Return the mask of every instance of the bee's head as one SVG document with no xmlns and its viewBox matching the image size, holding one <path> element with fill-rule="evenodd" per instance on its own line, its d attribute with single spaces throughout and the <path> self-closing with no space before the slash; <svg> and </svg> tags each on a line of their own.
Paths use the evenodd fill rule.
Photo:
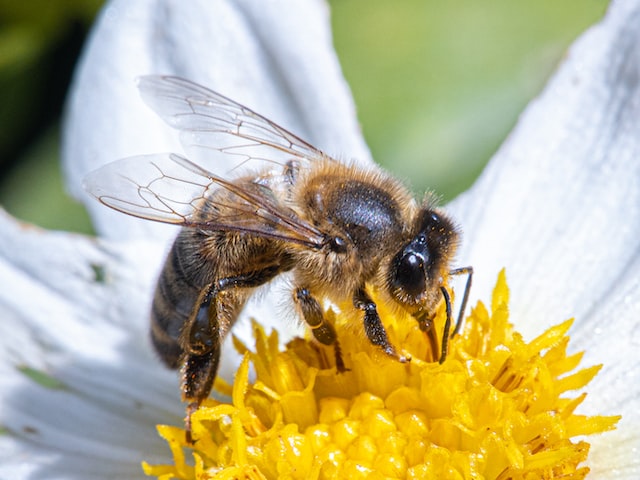
<svg viewBox="0 0 640 480">
<path fill-rule="evenodd" d="M 441 213 L 425 205 L 417 213 L 413 230 L 413 237 L 403 245 L 391 261 L 387 274 L 387 283 L 390 293 L 399 303 L 409 306 L 425 305 L 429 308 L 434 306 L 439 295 L 439 288 L 443 283 L 449 269 L 449 264 L 456 250 L 458 239 L 458 233 L 452 221 Z"/>
</svg>

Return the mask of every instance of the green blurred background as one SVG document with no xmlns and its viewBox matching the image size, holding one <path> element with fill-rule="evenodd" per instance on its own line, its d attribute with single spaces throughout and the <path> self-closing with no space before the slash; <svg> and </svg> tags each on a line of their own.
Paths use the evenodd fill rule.
<svg viewBox="0 0 640 480">
<path fill-rule="evenodd" d="M 573 40 L 605 13 L 607 2 L 600 0 L 462 0 L 447 2 L 439 0 L 330 0 L 336 48 L 354 95 L 363 131 L 376 160 L 403 178 L 409 178 L 416 193 L 430 188 L 449 200 L 469 186 L 513 126 L 528 101 L 538 94 Z M 62 107 L 75 61 L 102 0 L 0 0 L 0 205 L 19 218 L 48 228 L 92 232 L 89 220 L 82 207 L 66 196 L 59 170 L 59 132 Z"/>
</svg>

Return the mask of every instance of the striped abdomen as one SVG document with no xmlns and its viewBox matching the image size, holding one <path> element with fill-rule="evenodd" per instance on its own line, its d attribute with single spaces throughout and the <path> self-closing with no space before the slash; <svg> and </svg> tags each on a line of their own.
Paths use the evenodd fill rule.
<svg viewBox="0 0 640 480">
<path fill-rule="evenodd" d="M 183 352 L 183 347 L 180 340 L 182 329 L 192 315 L 201 292 L 215 277 L 216 266 L 202 257 L 200 250 L 205 235 L 196 231 L 188 229 L 183 229 L 176 239 L 168 255 L 158 281 L 152 305 L 151 318 L 151 336 L 152 342 L 157 352 L 166 365 L 173 369 L 179 367 Z"/>
</svg>

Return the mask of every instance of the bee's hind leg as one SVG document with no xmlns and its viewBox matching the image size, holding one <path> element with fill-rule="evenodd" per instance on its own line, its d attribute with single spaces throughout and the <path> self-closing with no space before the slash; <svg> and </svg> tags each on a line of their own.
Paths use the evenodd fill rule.
<svg viewBox="0 0 640 480">
<path fill-rule="evenodd" d="M 182 361 L 182 400 L 188 402 L 185 426 L 187 441 L 192 444 L 191 431 L 191 415 L 210 394 L 216 375 L 220 358 L 222 342 L 233 323 L 238 312 L 244 304 L 247 297 L 247 289 L 259 286 L 274 278 L 283 268 L 278 264 L 264 266 L 262 269 L 219 279 L 205 287 L 201 292 L 189 319 L 182 333 L 181 343 L 185 352 Z"/>
</svg>

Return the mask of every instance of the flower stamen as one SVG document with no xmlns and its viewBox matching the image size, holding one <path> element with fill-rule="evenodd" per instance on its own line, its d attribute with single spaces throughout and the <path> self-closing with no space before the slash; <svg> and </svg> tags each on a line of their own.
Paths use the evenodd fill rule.
<svg viewBox="0 0 640 480">
<path fill-rule="evenodd" d="M 551 328 L 528 344 L 508 321 L 508 289 L 503 271 L 494 290 L 490 313 L 481 302 L 472 310 L 463 330 L 450 341 L 446 362 L 438 364 L 438 352 L 432 352 L 427 337 L 412 318 L 401 316 L 379 305 L 391 342 L 412 357 L 411 363 L 402 363 L 379 352 L 353 329 L 354 321 L 348 314 L 327 312 L 337 331 L 347 371 L 336 373 L 335 358 L 330 349 L 308 340 L 296 338 L 280 351 L 277 332 L 267 335 L 259 325 L 255 324 L 255 353 L 238 344 L 244 356 L 234 382 L 230 404 L 208 399 L 192 416 L 194 445 L 186 444 L 184 431 L 175 427 L 157 427 L 171 448 L 175 465 L 143 465 L 145 472 L 163 480 L 172 478 L 205 479 L 213 478 L 290 479 L 366 478 L 455 479 L 581 479 L 590 471 L 584 465 L 590 444 L 571 438 L 613 430 L 620 416 L 583 416 L 573 413 L 587 395 L 583 393 L 574 398 L 560 396 L 571 390 L 584 388 L 599 371 L 600 365 L 575 371 L 583 355 L 567 355 L 571 319 Z M 439 332 L 447 316 L 442 305 L 433 322 Z M 257 381 L 249 383 L 249 365 L 253 365 Z M 185 451 L 193 453 L 193 467 L 186 464 Z"/>
</svg>

